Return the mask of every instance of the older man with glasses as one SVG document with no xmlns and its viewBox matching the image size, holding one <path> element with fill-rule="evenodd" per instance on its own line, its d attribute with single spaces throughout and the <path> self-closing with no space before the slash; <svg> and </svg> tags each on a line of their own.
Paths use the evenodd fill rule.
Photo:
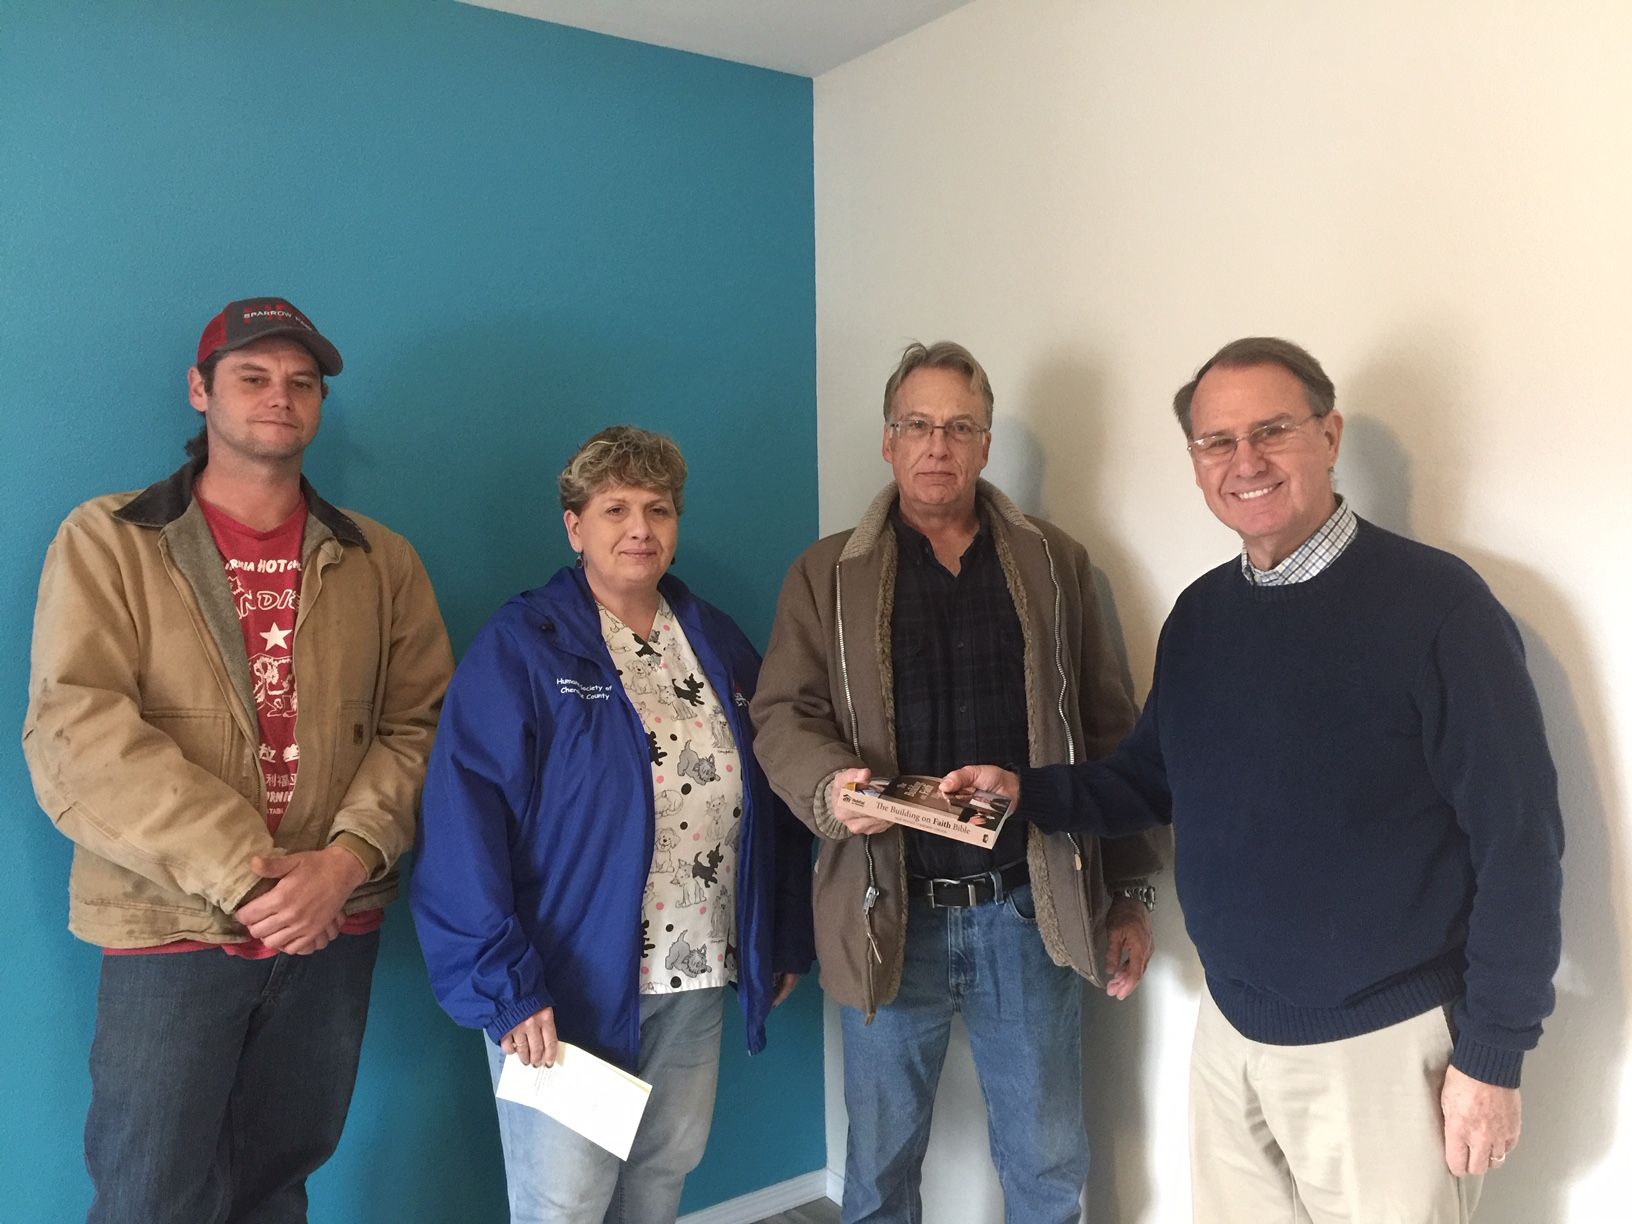
<svg viewBox="0 0 1632 1224">
<path fill-rule="evenodd" d="M 944 342 L 907 348 L 885 387 L 883 453 L 895 476 L 854 529 L 815 543 L 789 570 L 754 704 L 756 751 L 775 789 L 822 838 L 815 882 L 816 939 L 823 986 L 842 1007 L 846 1103 L 850 1125 L 843 1207 L 845 1222 L 921 1220 L 920 1172 L 953 1013 L 963 1014 L 987 1107 L 990 1141 L 1009 1221 L 1048 1224 L 1078 1220 L 1089 1155 L 1081 1115 L 1080 1014 L 1083 978 L 1124 999 L 1138 983 L 1151 953 L 1149 873 L 1160 865 L 1152 842 L 1140 836 L 1101 846 L 1091 836 L 1047 835 L 1011 819 L 988 850 L 834 809 L 839 787 L 897 773 L 938 774 L 972 758 L 1040 764 L 1090 759 L 1111 749 L 1131 724 L 1133 709 L 1101 617 L 1084 547 L 1048 522 L 1029 517 L 981 476 L 990 449 L 993 397 L 984 369 L 962 345 Z"/>
<path fill-rule="evenodd" d="M 1332 1224 L 1369 1221 L 1462 1222 L 1470 1218 L 1486 1172 L 1504 1165 L 1520 1134 L 1519 1070 L 1553 1004 L 1552 975 L 1559 961 L 1562 830 L 1555 773 L 1517 627 L 1484 583 L 1463 561 L 1360 520 L 1332 486 L 1343 426 L 1332 383 L 1312 355 L 1284 340 L 1251 337 L 1224 346 L 1174 397 L 1198 484 L 1212 512 L 1242 537 L 1243 554 L 1202 577 L 1181 595 L 1162 632 L 1151 691 L 1135 732 L 1104 762 L 1009 772 L 987 765 L 955 771 L 943 787 L 984 786 L 1018 797 L 1016 811 L 1041 828 L 1116 836 L 1171 821 L 1177 835 L 1177 890 L 1207 977 L 1191 1069 L 1192 1170 L 1197 1224 Z"/>
</svg>

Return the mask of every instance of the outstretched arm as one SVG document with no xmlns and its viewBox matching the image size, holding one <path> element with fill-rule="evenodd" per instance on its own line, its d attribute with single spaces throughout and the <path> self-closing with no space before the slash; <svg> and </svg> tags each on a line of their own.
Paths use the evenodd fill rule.
<svg viewBox="0 0 1632 1224">
<path fill-rule="evenodd" d="M 1108 838 L 1131 836 L 1170 822 L 1172 804 L 1155 729 L 1155 694 L 1154 689 L 1136 726 L 1119 748 L 1103 761 L 1034 767 L 1012 772 L 995 765 L 965 766 L 945 776 L 939 789 L 947 795 L 969 786 L 1008 795 L 1014 802 L 1011 811 L 1044 831 L 1086 833 Z"/>
</svg>

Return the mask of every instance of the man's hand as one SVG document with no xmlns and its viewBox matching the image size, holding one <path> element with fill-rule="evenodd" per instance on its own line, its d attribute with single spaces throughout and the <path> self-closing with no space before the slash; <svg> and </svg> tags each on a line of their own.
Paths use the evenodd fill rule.
<svg viewBox="0 0 1632 1224">
<path fill-rule="evenodd" d="M 558 1043 L 552 1008 L 547 1007 L 520 1022 L 501 1039 L 499 1046 L 504 1053 L 518 1055 L 527 1066 L 553 1066 L 557 1053 Z"/>
<path fill-rule="evenodd" d="M 1453 1067 L 1448 1066 L 1441 1094 L 1441 1105 L 1444 1122 L 1444 1155 L 1449 1170 L 1454 1176 L 1478 1175 L 1500 1166 L 1517 1144 L 1521 1127 L 1521 1103 L 1519 1089 L 1490 1085 L 1471 1078 Z"/>
<path fill-rule="evenodd" d="M 272 886 L 238 908 L 235 916 L 255 938 L 277 951 L 300 955 L 311 954 L 327 946 L 340 933 L 343 907 L 349 896 L 366 878 L 366 870 L 356 856 L 341 846 L 333 845 L 319 851 L 296 852 L 276 857 L 253 856 L 248 866 Z"/>
<path fill-rule="evenodd" d="M 946 775 L 940 783 L 939 790 L 943 795 L 952 796 L 960 791 L 985 790 L 1008 796 L 1011 800 L 1011 812 L 1019 807 L 1019 779 L 1015 774 L 994 765 L 975 765 L 962 767 Z"/>
<path fill-rule="evenodd" d="M 789 997 L 801 979 L 802 975 L 794 973 L 776 973 L 773 977 L 774 993 L 770 1004 L 773 1008 L 778 1006 Z"/>
<path fill-rule="evenodd" d="M 1123 1000 L 1130 996 L 1144 975 L 1153 951 L 1153 938 L 1149 914 L 1142 902 L 1126 897 L 1113 899 L 1109 913 L 1106 970 L 1107 975 L 1106 992 L 1112 998 Z"/>
<path fill-rule="evenodd" d="M 891 822 L 853 812 L 840 806 L 837 796 L 840 790 L 851 784 L 865 784 L 872 779 L 871 769 L 863 767 L 841 770 L 834 775 L 830 787 L 831 804 L 834 818 L 854 834 L 865 835 L 883 832 L 893 827 Z"/>
</svg>

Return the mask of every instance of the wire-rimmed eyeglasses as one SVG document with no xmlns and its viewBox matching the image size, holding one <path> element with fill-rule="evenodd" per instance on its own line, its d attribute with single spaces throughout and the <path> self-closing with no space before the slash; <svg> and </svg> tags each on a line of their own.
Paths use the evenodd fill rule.
<svg viewBox="0 0 1632 1224">
<path fill-rule="evenodd" d="M 972 444 L 991 431 L 968 418 L 958 418 L 943 424 L 936 424 L 922 417 L 912 416 L 901 420 L 887 422 L 887 426 L 898 438 L 913 442 L 927 441 L 937 430 L 943 431 L 947 439 L 953 443 L 965 445 Z"/>
<path fill-rule="evenodd" d="M 1229 461 L 1234 455 L 1239 444 L 1245 442 L 1260 453 L 1275 453 L 1284 449 L 1294 440 L 1297 430 L 1309 421 L 1319 419 L 1316 414 L 1311 414 L 1295 421 L 1272 421 L 1255 427 L 1239 435 L 1220 433 L 1203 436 L 1187 443 L 1187 449 L 1194 460 L 1200 464 L 1213 465 Z"/>
</svg>

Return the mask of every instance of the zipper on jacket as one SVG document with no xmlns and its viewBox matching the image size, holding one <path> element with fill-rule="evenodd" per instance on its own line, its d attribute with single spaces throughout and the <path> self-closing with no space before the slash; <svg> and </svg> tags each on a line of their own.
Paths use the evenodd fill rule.
<svg viewBox="0 0 1632 1224">
<path fill-rule="evenodd" d="M 1046 534 L 1041 538 L 1054 591 L 1054 659 L 1061 682 L 1057 704 L 1057 710 L 1065 732 L 1067 744 L 1067 764 L 1076 764 L 1074 735 L 1066 712 L 1065 702 L 1069 687 L 1069 679 L 1064 666 L 1061 629 L 1063 594 Z"/>
<path fill-rule="evenodd" d="M 851 741 L 853 752 L 860 758 L 859 738 L 848 674 L 848 666 L 842 604 L 842 569 L 840 563 L 835 563 L 835 620 L 840 659 L 841 682 L 851 725 Z"/>
<path fill-rule="evenodd" d="M 869 1024 L 876 1013 L 875 966 L 882 964 L 882 955 L 877 943 L 873 920 L 873 910 L 881 893 L 876 882 L 876 873 L 870 835 L 863 835 L 868 881 L 861 906 L 867 942 L 872 958 L 866 962 L 866 1020 Z M 835 621 L 840 658 L 841 682 L 850 723 L 850 740 L 853 752 L 860 758 L 858 726 L 849 682 L 842 599 L 842 563 L 835 563 Z"/>
<path fill-rule="evenodd" d="M 1091 884 L 1086 878 L 1086 870 L 1089 860 L 1081 835 L 1071 832 L 1068 836 L 1073 848 L 1074 866 L 1079 878 L 1079 886 L 1073 890 L 1092 982 L 1095 986 L 1102 985 L 1096 954 L 1090 898 L 1092 891 Z M 1054 648 L 1056 668 L 1061 680 L 1057 709 L 1067 740 L 1067 764 L 1076 764 L 1074 737 L 1065 704 L 1069 688 L 1069 679 L 1063 663 L 1062 621 L 1061 616 L 1063 594 L 1048 541 L 1045 535 L 1042 540 L 1055 595 Z"/>
</svg>

